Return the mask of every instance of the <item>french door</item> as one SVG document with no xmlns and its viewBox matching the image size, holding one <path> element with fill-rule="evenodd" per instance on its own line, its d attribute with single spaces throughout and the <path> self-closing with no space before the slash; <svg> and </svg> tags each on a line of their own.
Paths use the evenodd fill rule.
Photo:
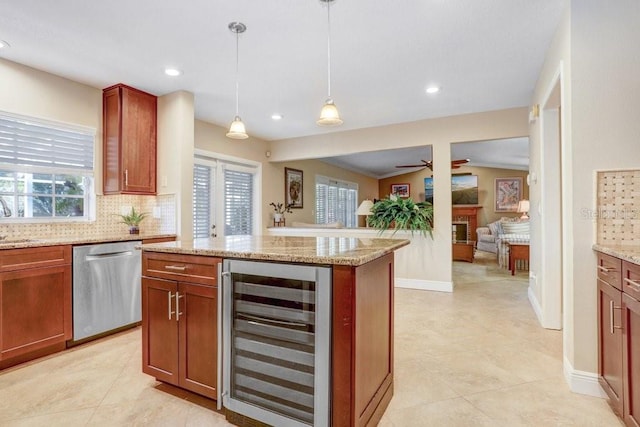
<svg viewBox="0 0 640 427">
<path fill-rule="evenodd" d="M 238 159 L 233 159 L 196 150 L 194 165 L 193 190 L 193 230 L 194 238 L 219 237 L 235 235 L 253 234 L 261 228 L 260 219 L 260 167 L 259 163 Z"/>
</svg>

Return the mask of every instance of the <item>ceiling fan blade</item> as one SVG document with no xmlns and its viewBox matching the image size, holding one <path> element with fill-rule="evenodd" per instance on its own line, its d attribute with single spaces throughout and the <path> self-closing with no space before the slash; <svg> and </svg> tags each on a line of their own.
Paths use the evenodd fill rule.
<svg viewBox="0 0 640 427">
<path fill-rule="evenodd" d="M 394 167 L 399 168 L 407 168 L 424 167 L 428 165 L 423 164 L 419 164 L 421 165 L 397 165 Z"/>
<path fill-rule="evenodd" d="M 452 165 L 459 165 L 468 163 L 471 160 L 469 159 L 460 159 L 456 160 L 453 160 L 451 161 Z"/>
</svg>

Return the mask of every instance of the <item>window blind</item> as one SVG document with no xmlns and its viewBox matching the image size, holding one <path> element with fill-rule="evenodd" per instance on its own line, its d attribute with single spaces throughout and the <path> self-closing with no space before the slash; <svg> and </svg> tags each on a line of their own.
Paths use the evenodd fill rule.
<svg viewBox="0 0 640 427">
<path fill-rule="evenodd" d="M 0 112 L 0 164 L 20 166 L 23 170 L 32 167 L 54 169 L 58 171 L 82 171 L 93 172 L 95 130 L 83 129 L 57 123 Z"/>
<path fill-rule="evenodd" d="M 193 172 L 194 176 L 193 181 L 193 230 L 194 238 L 205 238 L 210 236 L 210 213 L 211 199 L 212 183 L 211 179 L 212 175 L 212 168 L 204 165 L 195 164 Z"/>
<path fill-rule="evenodd" d="M 346 227 L 357 227 L 357 218 L 356 214 L 358 195 L 358 184 L 334 179 L 317 175 L 316 180 L 316 223 L 323 224 L 339 221 L 343 223 Z"/>
<path fill-rule="evenodd" d="M 225 236 L 245 234 L 252 234 L 253 214 L 252 208 L 253 194 L 253 174 L 249 173 L 225 169 L 224 174 L 224 188 L 225 198 L 224 210 Z"/>
</svg>

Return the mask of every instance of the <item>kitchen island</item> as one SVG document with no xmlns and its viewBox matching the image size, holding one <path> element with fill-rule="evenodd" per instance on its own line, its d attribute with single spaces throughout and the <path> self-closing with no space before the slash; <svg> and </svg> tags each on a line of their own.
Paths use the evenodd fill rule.
<svg viewBox="0 0 640 427">
<path fill-rule="evenodd" d="M 238 425 L 253 425 L 254 420 L 280 425 L 282 413 L 288 425 L 360 426 L 377 424 L 393 395 L 393 251 L 410 243 L 404 239 L 265 236 L 231 236 L 233 237 L 143 245 L 143 371 L 161 380 L 196 392 L 224 403 L 227 420 Z M 327 313 L 323 314 L 322 294 L 327 298 Z M 321 405 L 325 394 L 326 406 Z"/>
</svg>

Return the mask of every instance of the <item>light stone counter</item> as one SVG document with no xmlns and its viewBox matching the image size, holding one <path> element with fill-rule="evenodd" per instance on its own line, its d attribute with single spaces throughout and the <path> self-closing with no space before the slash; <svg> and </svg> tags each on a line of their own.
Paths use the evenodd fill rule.
<svg viewBox="0 0 640 427">
<path fill-rule="evenodd" d="M 627 246 L 617 245 L 606 245 L 594 244 L 592 248 L 597 251 L 625 260 L 637 265 L 640 265 L 640 245 L 631 245 Z"/>
<path fill-rule="evenodd" d="M 0 250 L 49 246 L 66 245 L 77 245 L 97 243 L 140 240 L 176 237 L 176 234 L 107 234 L 103 235 L 79 236 L 39 239 L 37 238 L 18 239 L 14 239 L 10 237 L 0 241 Z"/>
<path fill-rule="evenodd" d="M 142 245 L 142 251 L 197 255 L 296 263 L 345 265 L 358 266 L 374 260 L 409 244 L 409 240 L 405 239 L 338 237 L 307 237 L 285 236 L 250 236 L 245 235 L 220 238 L 210 238 Z"/>
</svg>

